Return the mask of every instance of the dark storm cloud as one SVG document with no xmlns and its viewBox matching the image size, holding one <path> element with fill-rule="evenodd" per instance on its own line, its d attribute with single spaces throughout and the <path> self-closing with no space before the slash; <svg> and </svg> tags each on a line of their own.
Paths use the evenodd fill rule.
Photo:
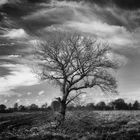
<svg viewBox="0 0 140 140">
<path fill-rule="evenodd" d="M 0 8 L 1 15 L 0 16 L 1 21 L 0 26 L 5 28 L 16 29 L 23 29 L 28 34 L 32 36 L 37 35 L 39 35 L 36 33 L 42 32 L 48 27 L 60 26 L 67 25 L 68 22 L 71 21 L 70 24 L 74 26 L 75 26 L 75 23 L 79 23 L 78 24 L 83 22 L 83 25 L 81 24 L 82 27 L 86 27 L 87 28 L 89 24 L 91 28 L 93 24 L 96 20 L 97 21 L 104 23 L 102 27 L 104 27 L 104 25 L 110 29 L 115 30 L 122 32 L 124 32 L 126 37 L 124 38 L 128 39 L 132 36 L 130 30 L 132 30 L 138 27 L 139 27 L 140 22 L 139 24 L 140 19 L 139 16 L 139 11 L 133 11 L 133 14 L 131 11 L 117 8 L 120 7 L 127 9 L 125 7 L 129 8 L 129 4 L 132 3 L 131 0 L 127 0 L 127 4 L 125 0 L 89 0 L 90 2 L 98 4 L 97 8 L 94 4 L 88 5 L 80 5 L 80 3 L 75 3 L 76 4 L 80 6 L 75 8 L 74 2 L 71 7 L 69 6 L 71 2 L 66 2 L 68 3 L 67 7 L 66 5 L 61 5 L 60 7 L 59 3 L 53 6 L 48 4 L 49 0 L 16 0 L 12 0 L 5 4 Z M 2 50 L 0 55 L 8 53 L 9 54 L 14 52 L 18 49 L 20 45 L 21 44 L 18 44 L 19 46 L 15 46 L 8 45 L 11 47 L 8 47 L 4 48 L 2 45 L 1 50 Z M 111 7 L 107 7 L 111 4 L 114 4 L 118 6 L 118 7 Z M 135 0 L 133 5 L 138 5 Z M 109 25 L 113 25 L 112 27 Z M 104 7 L 101 6 L 104 5 Z M 116 33 L 119 34 L 121 33 Z"/>
<path fill-rule="evenodd" d="M 30 33 L 34 33 L 32 32 L 36 30 L 35 29 L 40 27 L 44 25 L 45 26 L 43 22 L 39 20 L 35 22 L 34 19 L 32 23 L 32 21 L 24 21 L 22 18 L 22 17 L 30 15 L 32 13 L 42 9 L 43 7 L 40 3 L 44 2 L 48 3 L 50 1 L 46 0 L 38 0 L 40 1 L 34 0 L 11 0 L 4 4 L 0 7 L 0 21 L 1 21 L 0 25 L 1 27 L 12 28 L 22 28 L 30 32 Z M 51 22 L 50 24 L 49 24 L 49 20 L 48 22 L 48 26 L 49 25 L 54 23 Z"/>
<path fill-rule="evenodd" d="M 0 77 L 3 76 L 10 74 L 10 70 L 9 70 L 5 68 L 0 66 Z M 0 59 L 0 61 L 1 61 L 1 60 Z"/>
<path fill-rule="evenodd" d="M 114 3 L 118 6 L 122 8 L 127 9 L 133 10 L 138 9 L 140 8 L 140 0 L 113 0 Z"/>
<path fill-rule="evenodd" d="M 9 1 L 9 2 L 3 5 L 0 9 L 0 13 L 4 13 L 6 15 L 1 14 L 0 16 L 0 20 L 4 20 L 4 17 L 7 17 L 9 24 L 7 23 L 9 27 L 12 26 L 11 28 L 19 28 L 21 27 L 27 31 L 28 31 L 33 34 L 34 33 L 41 28 L 53 25 L 54 24 L 63 24 L 64 21 L 68 20 L 72 20 L 72 17 L 75 11 L 72 8 L 71 12 L 68 7 L 66 7 L 65 11 L 63 6 L 60 10 L 49 13 L 45 12 L 43 16 L 42 14 L 41 16 L 40 10 L 46 9 L 46 11 L 51 7 L 47 6 L 42 5 L 45 4 L 44 3 L 49 3 L 49 0 L 12 0 L 12 2 Z M 135 17 L 135 12 L 134 14 L 130 14 L 130 16 L 132 15 L 132 18 L 128 17 L 129 13 L 125 15 L 125 11 L 118 9 L 110 11 L 106 10 L 106 7 L 109 6 L 111 7 L 112 5 L 113 4 L 123 9 L 137 9 L 139 6 L 140 1 L 134 0 L 88 0 L 92 3 L 95 3 L 102 9 L 98 10 L 98 8 L 95 12 L 95 6 L 94 8 L 91 4 L 91 10 L 93 7 L 93 14 L 95 13 L 102 18 L 109 24 L 123 26 L 125 26 L 130 29 L 140 25 L 139 24 L 140 20 L 138 16 Z M 36 12 L 40 13 L 38 17 L 32 18 L 34 17 L 28 18 L 24 18 L 24 17 L 32 15 L 34 13 L 38 13 Z M 10 22 L 14 22 L 15 23 L 10 24 Z M 4 22 L 3 26 L 6 25 Z M 43 3 L 41 6 L 41 4 L 39 3 Z M 122 20 L 122 16 L 123 14 L 123 18 Z M 78 0 L 73 0 L 76 1 Z"/>
<path fill-rule="evenodd" d="M 24 46 L 19 48 L 19 46 L 15 45 L 6 45 L 8 46 L 3 45 L 5 46 L 0 46 L 0 56 L 11 55 L 19 55 L 22 53 L 19 51 L 26 48 Z"/>
<path fill-rule="evenodd" d="M 30 12 L 34 10 L 35 7 L 33 7 L 33 4 L 27 3 L 15 3 L 17 4 L 11 3 L 7 3 L 5 4 L 1 7 L 0 11 L 7 14 L 12 17 L 20 17 L 24 15 L 26 15 Z"/>
<path fill-rule="evenodd" d="M 57 25 L 61 24 L 61 25 L 66 21 L 72 20 L 73 18 L 73 10 L 72 10 L 68 8 L 62 8 L 54 9 L 53 11 L 53 9 L 49 11 L 49 9 L 44 8 L 40 10 L 39 10 L 32 14 L 28 16 L 23 17 L 23 21 L 26 26 L 29 29 L 33 31 L 35 31 L 49 26 L 59 24 Z"/>
<path fill-rule="evenodd" d="M 2 36 L 1 38 L 0 36 L 0 56 L 11 55 L 21 55 L 22 54 L 22 50 L 26 49 L 28 46 L 26 46 L 26 44 L 22 41 L 18 40 L 20 41 L 16 41 L 13 39 L 11 39 L 7 37 Z M 8 37 L 8 34 L 7 35 Z"/>
<path fill-rule="evenodd" d="M 114 4 L 119 7 L 125 9 L 132 10 L 139 9 L 140 7 L 140 1 L 138 0 L 90 0 L 88 1 L 93 2 L 99 5 L 106 6 L 107 5 Z"/>
<path fill-rule="evenodd" d="M 129 76 L 132 63 L 139 65 L 139 57 L 135 57 L 136 53 L 134 51 L 134 56 L 131 56 L 132 51 L 128 51 L 128 47 L 135 51 L 135 47 L 139 47 L 139 36 L 140 32 L 138 28 L 140 24 L 140 20 L 139 16 L 140 12 L 139 7 L 139 1 L 123 0 L 85 0 L 82 2 L 80 2 L 84 0 L 68 0 L 59 2 L 55 0 L 51 3 L 47 0 L 5 0 L 5 4 L 0 5 L 0 77 L 1 83 L 8 83 L 4 85 L 0 85 L 0 94 L 12 94 L 17 91 L 22 93 L 30 91 L 35 93 L 38 89 L 50 92 L 46 93 L 51 97 L 53 92 L 56 96 L 55 90 L 50 91 L 49 86 L 49 84 L 47 88 L 46 84 L 42 85 L 43 84 L 36 86 L 33 82 L 33 86 L 27 85 L 28 81 L 33 80 L 32 73 L 29 68 L 19 62 L 21 57 L 26 54 L 31 45 L 35 45 L 39 38 L 34 36 L 38 36 L 41 38 L 40 33 L 43 37 L 49 30 L 51 31 L 59 28 L 64 30 L 68 28 L 72 29 L 76 31 L 78 30 L 89 33 L 98 35 L 100 38 L 108 39 L 111 43 L 116 45 L 116 49 L 118 50 L 119 57 L 124 57 L 125 62 L 125 56 L 131 59 L 130 57 L 134 57 L 132 59 L 135 63 L 129 61 L 127 65 L 126 76 L 124 73 L 121 77 L 125 75 L 124 79 L 128 80 L 127 76 Z M 136 67 L 137 69 L 136 73 L 138 74 L 139 67 Z M 137 77 L 132 75 L 133 79 L 135 80 Z M 124 53 L 120 48 L 125 48 Z M 13 72 L 13 75 L 9 74 Z M 19 61 L 16 60 L 19 59 Z M 135 67 L 135 65 L 132 66 Z"/>
<path fill-rule="evenodd" d="M 2 12 L 6 13 L 11 16 L 14 17 L 18 17 L 29 14 L 30 12 L 34 12 L 33 11 L 42 6 L 39 4 L 43 2 L 47 3 L 51 0 L 8 0 L 10 1 L 6 0 L 8 1 L 4 3 L 0 8 L 0 12 Z"/>
<path fill-rule="evenodd" d="M 36 11 L 36 7 L 40 8 L 38 7 L 40 6 L 33 6 L 35 5 L 24 0 L 23 1 L 13 0 L 9 0 L 11 1 L 7 1 L 7 3 L 2 5 L 0 8 L 0 58 L 1 56 L 14 55 L 22 55 L 23 50 L 27 49 L 27 47 L 28 47 L 26 43 L 27 41 L 25 38 L 29 37 L 28 33 L 26 31 L 26 24 L 24 24 L 21 18 L 23 16 L 30 14 L 30 12 L 34 12 L 35 9 Z M 10 60 L 7 60 L 3 62 L 6 62 Z M 1 63 L 3 59 L 1 59 Z"/>
<path fill-rule="evenodd" d="M 37 3 L 46 2 L 50 2 L 52 0 L 27 0 L 28 2 L 33 3 Z"/>
<path fill-rule="evenodd" d="M 103 6 L 111 4 L 114 4 L 119 7 L 124 9 L 128 9 L 132 10 L 140 8 L 140 1 L 138 0 L 87 0 L 89 1 Z M 48 2 L 52 0 L 25 0 L 32 3 L 33 3 Z M 82 1 L 84 0 L 74 0 L 72 1 L 78 1 L 76 2 Z M 65 1 L 69 1 L 71 0 L 67 0 Z M 63 0 L 58 0 L 61 1 Z"/>
</svg>

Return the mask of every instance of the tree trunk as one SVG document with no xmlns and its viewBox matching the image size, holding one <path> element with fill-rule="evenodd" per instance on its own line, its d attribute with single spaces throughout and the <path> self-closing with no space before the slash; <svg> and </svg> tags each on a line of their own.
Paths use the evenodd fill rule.
<svg viewBox="0 0 140 140">
<path fill-rule="evenodd" d="M 62 101 L 60 105 L 60 112 L 62 119 L 63 122 L 65 119 L 66 107 L 66 103 Z"/>
</svg>

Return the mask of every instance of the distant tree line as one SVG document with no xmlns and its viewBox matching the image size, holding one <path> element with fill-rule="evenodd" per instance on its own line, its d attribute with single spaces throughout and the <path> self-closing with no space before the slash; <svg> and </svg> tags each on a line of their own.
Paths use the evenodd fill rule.
<svg viewBox="0 0 140 140">
<path fill-rule="evenodd" d="M 85 106 L 77 105 L 79 106 L 69 106 L 68 109 L 71 110 L 78 109 L 93 110 L 140 110 L 140 104 L 137 100 L 133 102 L 135 103 L 127 103 L 124 101 L 125 100 L 120 98 L 115 100 L 114 100 L 108 103 L 106 103 L 103 101 L 100 102 L 96 104 L 92 103 L 89 103 Z"/>
<path fill-rule="evenodd" d="M 27 106 L 23 105 L 18 105 L 18 103 L 16 103 L 12 106 L 14 107 L 9 107 L 9 108 L 5 106 L 7 105 L 1 104 L 0 105 L 0 113 L 4 113 L 19 112 L 23 112 L 26 111 L 24 112 L 29 111 L 45 111 L 50 110 L 50 108 L 47 103 L 43 104 L 40 108 L 38 105 L 34 104 L 32 104 Z"/>
<path fill-rule="evenodd" d="M 108 103 L 106 103 L 103 101 L 100 102 L 96 104 L 92 103 L 88 103 L 88 104 L 81 106 L 83 105 L 69 105 L 67 109 L 68 110 L 140 110 L 140 104 L 137 100 L 132 103 L 127 103 L 124 101 L 125 100 L 120 98 L 115 100 L 114 100 Z M 38 105 L 34 104 L 28 105 L 30 106 L 18 105 L 18 103 L 15 103 L 13 107 L 7 108 L 6 105 L 2 104 L 0 104 L 0 113 L 5 113 L 16 112 L 33 111 L 50 111 L 48 110 L 54 109 L 54 111 L 57 111 L 57 108 L 59 108 L 59 102 L 55 101 L 54 100 L 50 106 L 49 107 L 47 103 L 43 104 L 40 108 Z M 52 107 L 53 104 L 53 108 Z"/>
</svg>

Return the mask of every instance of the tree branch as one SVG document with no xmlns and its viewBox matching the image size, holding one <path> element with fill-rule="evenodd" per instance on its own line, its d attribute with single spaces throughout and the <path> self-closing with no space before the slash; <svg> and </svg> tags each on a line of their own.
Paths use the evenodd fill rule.
<svg viewBox="0 0 140 140">
<path fill-rule="evenodd" d="M 72 98 L 68 100 L 66 104 L 68 105 L 68 104 L 79 96 L 84 93 L 86 92 L 81 92 L 79 93 Z"/>
</svg>

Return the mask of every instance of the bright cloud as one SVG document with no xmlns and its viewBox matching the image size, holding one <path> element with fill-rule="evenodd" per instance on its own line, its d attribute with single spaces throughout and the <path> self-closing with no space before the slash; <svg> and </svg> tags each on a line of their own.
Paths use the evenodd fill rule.
<svg viewBox="0 0 140 140">
<path fill-rule="evenodd" d="M 39 102 L 39 100 L 37 99 L 34 101 Z"/>
<path fill-rule="evenodd" d="M 8 2 L 8 0 L 0 0 L 0 5 L 2 5 Z"/>
<path fill-rule="evenodd" d="M 31 95 L 33 93 L 31 92 L 27 92 L 27 95 Z"/>
<path fill-rule="evenodd" d="M 17 104 L 18 103 L 22 101 L 19 99 L 16 100 Z"/>
<path fill-rule="evenodd" d="M 77 22 L 73 21 L 75 22 L 68 22 L 67 21 L 66 26 L 73 28 L 77 30 L 77 29 L 83 32 L 88 33 L 95 35 L 99 38 L 104 39 L 110 43 L 111 44 L 119 46 L 128 46 L 129 44 L 129 47 L 133 45 L 135 43 L 134 36 L 128 31 L 123 27 L 118 26 L 114 25 L 110 25 L 106 23 L 104 23 L 100 21 L 96 22 L 98 21 L 81 22 Z"/>
<path fill-rule="evenodd" d="M 45 30 L 48 31 L 53 31 L 57 30 L 61 31 L 66 30 L 70 28 L 74 30 L 82 31 L 83 32 L 92 34 L 100 38 L 104 39 L 108 42 L 114 47 L 137 47 L 140 42 L 138 38 L 139 38 L 140 34 L 139 31 L 137 34 L 132 32 L 127 29 L 132 27 L 131 26 L 135 25 L 135 19 L 137 19 L 137 15 L 132 21 L 132 18 L 134 18 L 133 13 L 135 16 L 138 11 L 136 13 L 127 11 L 122 11 L 122 10 L 115 7 L 108 7 L 104 8 L 100 7 L 97 5 L 89 5 L 86 3 L 69 2 L 63 1 L 62 2 L 56 1 L 52 1 L 51 6 L 53 6 L 56 8 L 48 8 L 50 9 L 44 8 L 35 12 L 31 15 L 25 17 L 23 18 L 27 20 L 33 19 L 37 21 L 41 18 L 46 18 L 47 20 L 43 20 L 42 23 L 47 24 L 48 20 L 52 21 L 57 23 L 46 28 L 44 27 L 41 31 Z M 113 24 L 113 22 L 115 23 L 115 22 L 120 24 Z M 72 17 L 68 19 L 67 17 Z"/>
<path fill-rule="evenodd" d="M 17 93 L 19 94 L 16 96 L 21 97 L 22 97 L 22 94 Z"/>
<path fill-rule="evenodd" d="M 4 64 L 6 65 L 2 65 L 2 66 L 7 68 L 11 70 L 10 74 L 4 77 L 1 77 L 0 80 L 0 95 L 4 95 L 11 94 L 11 90 L 16 88 L 20 86 L 27 86 L 36 84 L 39 81 L 34 77 L 36 76 L 32 73 L 30 68 L 24 65 L 16 64 L 18 65 L 10 64 Z"/>
<path fill-rule="evenodd" d="M 81 8 L 82 4 L 81 6 L 82 2 L 76 3 L 78 2 L 71 1 L 69 2 L 63 1 L 51 0 L 51 6 L 53 6 L 57 7 L 55 6 L 60 7 L 66 7 L 77 8 Z"/>
<path fill-rule="evenodd" d="M 24 29 L 14 29 L 10 30 L 6 32 L 4 32 L 6 33 L 2 36 L 10 38 L 11 39 L 18 39 L 27 38 L 28 36 L 28 35 L 25 31 Z"/>
<path fill-rule="evenodd" d="M 4 103 L 7 103 L 9 101 L 6 99 L 5 98 Z"/>
<path fill-rule="evenodd" d="M 45 92 L 43 90 L 39 92 L 38 95 L 40 96 L 44 94 Z"/>
</svg>

